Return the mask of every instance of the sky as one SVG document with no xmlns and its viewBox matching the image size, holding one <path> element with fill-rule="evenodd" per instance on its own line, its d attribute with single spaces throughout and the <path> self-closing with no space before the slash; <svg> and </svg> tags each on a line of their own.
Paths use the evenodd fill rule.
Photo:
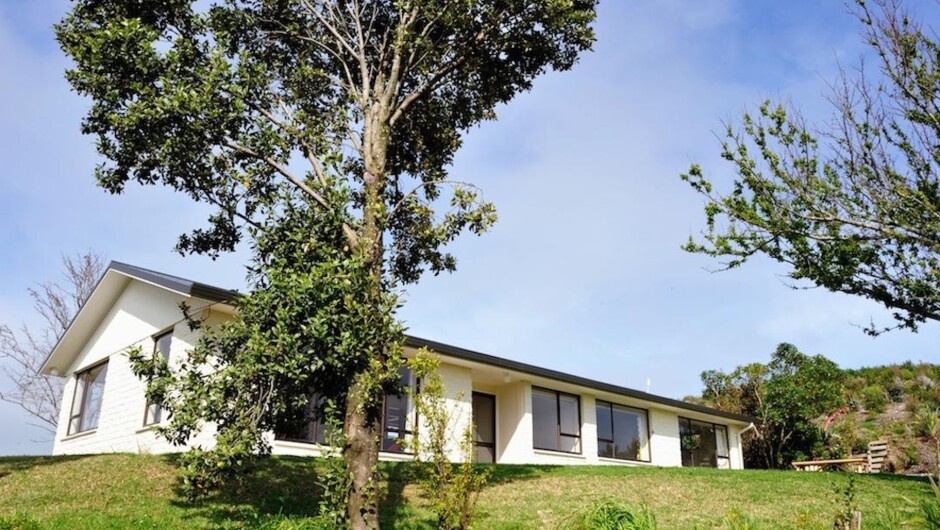
<svg viewBox="0 0 940 530">
<path fill-rule="evenodd" d="M 940 363 L 940 326 L 930 322 L 917 333 L 897 331 L 872 340 L 859 329 L 870 322 L 891 324 L 889 313 L 870 301 L 815 289 L 791 290 L 780 265 L 760 258 L 735 271 L 715 273 L 713 260 L 683 252 L 680 245 L 703 228 L 702 200 L 678 176 L 697 162 L 720 189 L 732 180 L 731 168 L 718 157 L 721 126 L 767 98 L 793 102 L 811 122 L 823 123 L 832 116 L 826 98 L 840 64 L 852 65 L 865 53 L 858 26 L 841 2 L 750 0 L 601 0 L 596 25 L 597 43 L 572 71 L 543 75 L 529 92 L 498 109 L 498 119 L 470 129 L 450 172 L 454 179 L 478 184 L 499 210 L 500 222 L 484 237 L 464 236 L 451 247 L 460 262 L 454 275 L 428 276 L 409 290 L 401 316 L 413 335 L 625 386 L 676 398 L 701 391 L 699 374 L 706 369 L 729 370 L 742 363 L 767 360 L 779 342 L 791 342 L 806 353 L 826 355 L 844 368 L 915 360 Z M 13 326 L 36 322 L 26 288 L 60 275 L 60 255 L 94 249 L 107 257 L 228 288 L 244 288 L 244 251 L 213 260 L 175 255 L 172 249 L 179 234 L 204 222 L 206 211 L 182 196 L 157 187 L 133 187 L 115 197 L 96 187 L 91 173 L 98 160 L 91 138 L 80 135 L 79 125 L 89 103 L 71 92 L 62 75 L 69 64 L 53 39 L 52 26 L 70 7 L 67 1 L 2 0 L 0 4 L 0 275 L 0 322 Z M 0 404 L 0 455 L 50 453 L 51 440 L 12 405 Z"/>
</svg>

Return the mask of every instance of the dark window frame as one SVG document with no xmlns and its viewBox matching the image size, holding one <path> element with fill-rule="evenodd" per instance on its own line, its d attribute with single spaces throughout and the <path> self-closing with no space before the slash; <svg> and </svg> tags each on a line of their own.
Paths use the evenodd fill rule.
<svg viewBox="0 0 940 530">
<path fill-rule="evenodd" d="M 696 422 L 702 424 L 711 425 L 712 429 L 716 436 L 715 443 L 715 466 L 691 466 L 694 467 L 710 467 L 716 469 L 731 469 L 731 461 L 730 430 L 728 425 L 697 419 L 680 416 L 678 417 L 680 438 L 680 451 L 685 451 L 681 444 L 682 434 L 682 421 L 689 422 L 690 430 L 692 422 Z M 729 453 L 725 457 L 718 454 L 717 431 L 716 427 L 722 427 L 725 434 L 725 446 Z M 728 464 L 727 468 L 722 468 L 719 464 L 720 460 L 725 460 Z"/>
<path fill-rule="evenodd" d="M 625 408 L 637 412 L 642 412 L 645 417 L 646 433 L 647 459 L 640 459 L 622 458 L 615 456 L 600 456 L 600 442 L 611 443 L 615 443 L 615 440 L 601 438 L 600 429 L 597 430 L 598 446 L 598 457 L 623 461 L 650 463 L 652 462 L 651 447 L 651 432 L 649 416 L 649 410 L 620 403 L 599 399 L 595 399 L 595 415 L 599 405 L 603 403 L 607 405 L 610 411 L 611 421 L 611 435 L 614 431 L 613 406 Z"/>
<path fill-rule="evenodd" d="M 474 396 L 480 396 L 492 400 L 493 406 L 492 422 L 493 442 L 479 442 L 474 439 L 473 444 L 474 447 L 480 447 L 491 448 L 493 451 L 494 459 L 494 463 L 496 463 L 496 456 L 497 450 L 496 446 L 497 436 L 497 418 L 496 395 L 484 392 L 472 391 L 471 396 L 471 405 Z M 471 411 L 471 419 L 473 415 L 473 411 Z"/>
<path fill-rule="evenodd" d="M 403 396 L 406 398 L 405 403 L 406 407 L 403 416 L 401 428 L 388 428 L 388 412 L 387 407 L 388 395 L 383 396 L 382 413 L 382 426 L 380 452 L 395 454 L 414 455 L 413 451 L 407 450 L 400 445 L 396 448 L 386 447 L 387 435 L 393 433 L 397 435 L 396 440 L 405 440 L 408 436 L 412 437 L 417 436 L 418 415 L 413 401 L 418 393 L 420 393 L 420 379 L 416 377 L 411 369 L 406 366 L 403 369 L 407 369 L 414 381 L 408 385 L 403 385 L 404 391 L 402 394 L 395 394 L 395 396 Z M 409 393 L 408 388 L 413 383 L 413 393 Z M 413 422 L 410 417 L 413 409 Z M 415 428 L 408 428 L 412 424 Z"/>
<path fill-rule="evenodd" d="M 532 414 L 533 430 L 533 448 L 537 450 L 549 451 L 566 454 L 575 454 L 579 455 L 583 454 L 583 422 L 581 406 L 581 396 L 576 394 L 540 387 L 533 385 L 532 389 L 533 398 L 535 392 L 537 391 L 555 395 L 556 417 L 556 447 L 552 448 L 542 447 L 537 446 L 535 442 L 535 430 L 534 426 L 535 420 L 534 409 Z M 561 426 L 562 421 L 561 416 L 561 396 L 566 396 L 575 398 L 577 402 L 578 422 L 578 432 L 577 436 L 562 433 Z M 561 449 L 561 437 L 577 440 L 578 451 L 568 451 Z M 530 405 L 533 399 L 530 398 Z"/>
<path fill-rule="evenodd" d="M 387 396 L 383 397 L 382 407 L 380 452 L 393 454 L 414 455 L 412 451 L 398 450 L 388 450 L 385 445 L 387 433 L 398 433 L 400 440 L 406 436 L 413 436 L 417 435 L 418 414 L 414 407 L 413 401 L 414 397 L 406 391 L 401 395 L 407 395 L 409 408 L 413 410 L 413 414 L 405 414 L 404 429 L 388 429 L 387 424 Z M 316 434 L 312 440 L 283 435 L 283 433 L 275 433 L 275 440 L 313 445 L 322 445 L 317 440 L 317 434 L 326 427 L 322 418 L 316 417 L 314 421 L 309 421 L 308 425 L 315 424 L 313 429 Z M 420 378 L 414 378 L 414 394 L 420 393 Z M 410 429 L 408 425 L 414 425 L 416 429 Z"/>
<path fill-rule="evenodd" d="M 145 398 L 145 402 L 143 422 L 143 427 L 158 425 L 162 422 L 164 410 L 158 405 Z M 169 335 L 170 340 L 165 357 L 166 361 L 169 362 L 169 357 L 171 353 L 172 343 L 175 327 L 175 325 L 159 331 L 151 336 L 154 346 L 152 355 L 155 357 L 163 352 L 158 351 L 161 339 Z M 151 407 L 154 407 L 153 421 L 150 421 L 151 417 L 150 411 Z M 145 383 L 149 385 L 149 378 Z"/>
<path fill-rule="evenodd" d="M 306 437 L 301 437 L 290 435 L 294 433 L 286 435 L 282 432 L 275 432 L 275 440 L 324 446 L 328 445 L 326 437 L 326 425 L 323 419 L 318 412 L 322 402 L 322 398 L 316 393 L 309 401 L 306 419 Z M 322 434 L 323 442 L 319 441 Z"/>
<path fill-rule="evenodd" d="M 86 402 L 89 390 L 91 385 L 86 381 L 82 387 L 81 403 L 78 413 L 74 412 L 79 383 L 83 377 L 95 370 L 103 366 L 107 366 L 110 359 L 106 358 L 80 371 L 74 373 L 75 381 L 75 386 L 73 389 L 73 396 L 67 428 L 67 432 L 66 436 L 70 436 L 84 433 L 91 432 L 97 429 L 97 425 L 92 428 L 82 429 L 87 411 Z M 73 422 L 78 418 L 78 430 L 72 431 Z M 99 404 L 99 408 L 103 405 L 103 391 L 102 389 L 102 403 Z M 108 374 L 105 373 L 105 380 Z"/>
</svg>

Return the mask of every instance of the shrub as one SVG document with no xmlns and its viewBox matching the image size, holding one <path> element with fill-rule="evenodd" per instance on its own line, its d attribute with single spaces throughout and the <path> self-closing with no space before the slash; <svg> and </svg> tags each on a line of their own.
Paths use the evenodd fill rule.
<svg viewBox="0 0 940 530">
<path fill-rule="evenodd" d="M 478 497 L 488 478 L 489 469 L 479 469 L 473 466 L 473 449 L 472 424 L 468 424 L 463 433 L 459 434 L 452 432 L 452 426 L 459 412 L 448 406 L 444 393 L 443 379 L 437 371 L 441 363 L 429 350 L 422 350 L 408 362 L 421 384 L 421 390 L 415 397 L 416 414 L 422 419 L 425 432 L 411 441 L 410 448 L 418 457 L 422 488 L 430 501 L 430 508 L 436 515 L 438 526 L 441 530 L 468 530 L 472 522 Z M 448 456 L 449 447 L 456 442 L 459 447 L 462 461 L 458 464 L 452 464 Z"/>
<path fill-rule="evenodd" d="M 612 499 L 602 499 L 595 502 L 583 509 L 576 512 L 564 520 L 558 530 L 654 530 L 658 528 L 653 513 L 647 505 L 641 505 L 634 507 Z"/>
<path fill-rule="evenodd" d="M 905 394 L 904 382 L 901 378 L 895 377 L 886 387 L 888 396 L 891 402 L 896 403 L 902 403 L 904 400 Z"/>
<path fill-rule="evenodd" d="M 915 414 L 914 428 L 915 434 L 920 437 L 930 438 L 931 439 L 940 438 L 940 410 L 932 410 L 922 409 Z"/>
<path fill-rule="evenodd" d="M 879 385 L 870 385 L 863 390 L 863 398 L 865 409 L 869 412 L 875 413 L 882 412 L 888 403 L 888 399 L 884 388 Z"/>
</svg>

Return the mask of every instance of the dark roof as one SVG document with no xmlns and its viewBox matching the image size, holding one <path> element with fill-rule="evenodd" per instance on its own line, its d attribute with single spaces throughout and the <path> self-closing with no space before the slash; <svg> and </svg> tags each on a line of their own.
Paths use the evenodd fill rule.
<svg viewBox="0 0 940 530">
<path fill-rule="evenodd" d="M 470 361 L 547 378 L 559 381 L 597 389 L 668 406 L 745 422 L 757 422 L 753 417 L 722 411 L 707 407 L 594 380 L 466 349 L 430 340 L 407 335 L 407 344 L 416 348 L 426 347 L 441 354 Z M 238 295 L 237 291 L 224 289 L 120 262 L 112 261 L 109 268 L 172 290 L 200 298 L 216 301 L 228 301 Z"/>
<path fill-rule="evenodd" d="M 748 416 L 727 412 L 696 404 L 690 403 L 586 378 L 516 361 L 412 336 L 407 336 L 408 345 L 418 348 L 425 347 L 441 354 L 510 370 L 522 372 L 563 382 L 594 388 L 621 395 L 669 406 L 746 422 L 756 422 L 758 419 Z"/>
<path fill-rule="evenodd" d="M 187 295 L 214 301 L 228 301 L 238 295 L 237 291 L 229 290 L 171 275 L 121 262 L 112 261 L 108 268 Z"/>
</svg>

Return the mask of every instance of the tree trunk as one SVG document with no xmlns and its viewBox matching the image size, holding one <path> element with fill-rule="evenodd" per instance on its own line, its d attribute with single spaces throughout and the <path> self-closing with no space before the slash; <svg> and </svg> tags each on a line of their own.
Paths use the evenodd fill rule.
<svg viewBox="0 0 940 530">
<path fill-rule="evenodd" d="M 378 530 L 378 479 L 376 472 L 382 418 L 381 414 L 373 415 L 368 413 L 379 405 L 376 401 L 380 397 L 370 394 L 362 378 L 380 377 L 384 374 L 370 373 L 369 368 L 354 381 L 347 398 L 347 413 L 344 425 L 347 446 L 345 453 L 347 470 L 350 474 L 351 482 L 347 505 L 347 512 L 351 530 Z M 384 250 L 383 241 L 385 202 L 384 198 L 385 170 L 388 142 L 387 109 L 377 103 L 365 111 L 361 156 L 364 164 L 363 187 L 364 202 L 360 244 L 357 250 L 371 267 L 372 283 L 372 308 L 377 314 L 382 311 L 384 263 Z M 388 349 L 386 344 L 376 346 L 380 370 L 386 366 L 385 353 Z"/>
<path fill-rule="evenodd" d="M 376 425 L 380 420 L 370 422 L 366 405 L 367 397 L 361 381 L 357 381 L 351 388 L 348 396 L 344 432 L 346 439 L 346 446 L 344 456 L 351 481 L 347 502 L 347 513 L 351 530 L 370 530 L 379 528 L 376 496 L 377 478 L 375 472 L 378 459 L 378 429 Z"/>
</svg>

